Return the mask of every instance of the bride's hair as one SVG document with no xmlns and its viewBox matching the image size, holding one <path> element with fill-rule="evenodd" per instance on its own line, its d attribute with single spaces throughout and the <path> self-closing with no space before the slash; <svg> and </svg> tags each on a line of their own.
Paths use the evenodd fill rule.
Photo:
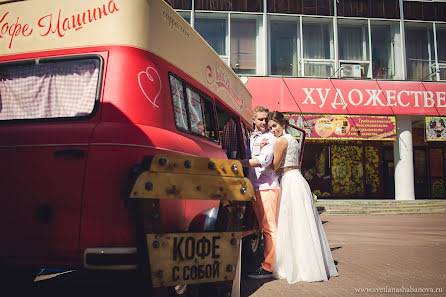
<svg viewBox="0 0 446 297">
<path fill-rule="evenodd" d="M 285 130 L 288 126 L 288 121 L 282 113 L 278 111 L 273 111 L 268 113 L 268 123 L 271 119 L 272 120 L 278 123 L 283 126 Z"/>
</svg>

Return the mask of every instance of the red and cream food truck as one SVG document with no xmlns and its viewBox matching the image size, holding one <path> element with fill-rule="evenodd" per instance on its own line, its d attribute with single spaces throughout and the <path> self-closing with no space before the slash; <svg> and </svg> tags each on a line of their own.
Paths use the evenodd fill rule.
<svg viewBox="0 0 446 297">
<path fill-rule="evenodd" d="M 249 210 L 249 203 L 253 198 L 253 190 L 238 161 L 227 158 L 226 148 L 231 147 L 232 157 L 244 158 L 252 113 L 251 96 L 242 82 L 194 30 L 162 0 L 80 0 L 74 1 L 28 0 L 24 1 L 0 1 L 0 222 L 2 237 L 0 248 L 0 265 L 20 267 L 20 271 L 26 271 L 25 266 L 103 269 L 136 269 L 142 265 L 150 266 L 148 278 L 154 287 L 171 287 L 204 282 L 217 282 L 233 279 L 240 246 L 241 232 L 252 229 L 252 214 Z"/>
</svg>

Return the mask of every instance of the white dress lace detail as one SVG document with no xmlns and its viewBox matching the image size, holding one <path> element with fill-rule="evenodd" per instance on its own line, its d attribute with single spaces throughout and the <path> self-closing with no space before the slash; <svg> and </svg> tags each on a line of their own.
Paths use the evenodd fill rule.
<svg viewBox="0 0 446 297">
<path fill-rule="evenodd" d="M 278 202 L 278 220 L 276 238 L 275 258 L 273 269 L 274 276 L 277 278 L 285 278 L 290 283 L 302 281 L 322 281 L 338 274 L 318 212 L 315 206 L 311 190 L 307 182 L 298 169 L 286 171 L 282 176 L 281 185 L 281 196 Z M 284 135 L 288 141 L 288 146 L 283 165 L 286 167 L 299 165 L 298 154 L 300 146 L 296 140 L 290 135 Z"/>
<path fill-rule="evenodd" d="M 291 135 L 290 134 L 286 134 L 282 136 L 282 137 L 286 138 L 288 142 L 288 146 L 286 152 L 282 168 L 283 167 L 298 166 L 299 164 L 299 155 L 301 147 L 299 142 Z"/>
</svg>

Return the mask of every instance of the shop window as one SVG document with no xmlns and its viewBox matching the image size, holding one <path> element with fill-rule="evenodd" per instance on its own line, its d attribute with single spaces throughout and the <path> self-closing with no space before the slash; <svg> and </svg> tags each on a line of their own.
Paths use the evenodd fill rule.
<svg viewBox="0 0 446 297">
<path fill-rule="evenodd" d="M 330 147 L 326 145 L 310 144 L 306 144 L 303 159 L 301 171 L 304 177 L 308 182 L 312 191 L 318 198 L 331 196 L 330 181 L 329 154 Z"/>
<path fill-rule="evenodd" d="M 438 64 L 440 80 L 446 80 L 446 25 L 441 25 L 437 24 L 436 31 L 436 42 L 438 57 Z"/>
<path fill-rule="evenodd" d="M 364 173 L 365 181 L 364 189 L 366 197 L 367 196 L 377 197 L 382 196 L 383 192 L 382 181 L 382 158 L 381 147 L 373 146 L 364 146 L 364 161 L 365 175 Z"/>
<path fill-rule="evenodd" d="M 333 39 L 332 20 L 325 20 L 308 18 L 304 18 L 302 26 L 303 30 L 303 76 L 328 77 L 334 73 L 334 56 Z"/>
<path fill-rule="evenodd" d="M 369 36 L 367 23 L 359 21 L 345 20 L 340 20 L 338 27 L 338 38 L 339 58 L 341 70 L 341 77 L 347 77 L 364 78 L 371 77 L 371 73 L 369 73 L 370 68 L 369 51 Z M 349 65 L 353 66 L 349 66 L 360 70 L 360 72 L 352 71 L 354 72 L 347 71 Z"/>
<path fill-rule="evenodd" d="M 271 55 L 271 74 L 276 75 L 298 76 L 298 29 L 299 25 L 297 21 L 276 21 L 272 20 L 270 23 Z"/>
<path fill-rule="evenodd" d="M 408 80 L 436 80 L 435 72 L 436 74 L 435 66 L 432 24 L 416 24 L 406 23 L 405 29 L 406 43 L 406 54 L 407 76 Z"/>
<path fill-rule="evenodd" d="M 203 15 L 197 14 L 195 21 L 195 29 L 218 54 L 223 56 L 227 55 L 226 43 L 227 29 L 227 17 L 219 18 L 207 18 Z"/>
<path fill-rule="evenodd" d="M 363 167 L 363 146 L 345 145 L 332 145 L 330 154 L 331 158 L 331 172 L 332 178 L 331 183 L 333 196 L 364 196 Z"/>
<path fill-rule="evenodd" d="M 251 19 L 231 18 L 231 31 L 230 42 L 231 46 L 230 63 L 231 68 L 238 74 L 257 74 L 257 58 L 259 54 L 257 51 L 258 20 L 257 18 Z"/>
<path fill-rule="evenodd" d="M 231 11 L 252 12 L 263 12 L 263 0 L 195 0 L 195 9 L 198 10 L 224 11 Z"/>
<path fill-rule="evenodd" d="M 372 77 L 378 79 L 402 79 L 401 64 L 401 49 L 400 42 L 399 23 L 395 22 L 382 22 L 376 21 L 371 23 L 372 53 Z"/>
<path fill-rule="evenodd" d="M 163 0 L 167 3 L 172 7 L 175 9 L 180 9 L 191 10 L 192 8 L 192 1 L 195 1 L 193 0 Z"/>
</svg>

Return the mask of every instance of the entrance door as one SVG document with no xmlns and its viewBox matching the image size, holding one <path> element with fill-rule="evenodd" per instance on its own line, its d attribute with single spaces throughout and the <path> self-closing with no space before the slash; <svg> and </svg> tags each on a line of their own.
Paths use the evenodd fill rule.
<svg viewBox="0 0 446 297">
<path fill-rule="evenodd" d="M 445 196 L 445 186 L 444 169 L 443 148 L 429 148 L 429 155 L 430 183 L 430 187 L 431 197 L 436 198 Z"/>
<path fill-rule="evenodd" d="M 395 185 L 394 172 L 395 168 L 394 167 L 394 163 L 393 148 L 391 147 L 382 147 L 383 163 L 383 186 L 385 198 L 394 198 L 395 194 Z"/>
<path fill-rule="evenodd" d="M 415 198 L 425 198 L 429 197 L 428 188 L 427 161 L 426 150 L 425 148 L 414 148 L 414 162 L 415 166 L 414 170 L 415 186 Z"/>
</svg>

